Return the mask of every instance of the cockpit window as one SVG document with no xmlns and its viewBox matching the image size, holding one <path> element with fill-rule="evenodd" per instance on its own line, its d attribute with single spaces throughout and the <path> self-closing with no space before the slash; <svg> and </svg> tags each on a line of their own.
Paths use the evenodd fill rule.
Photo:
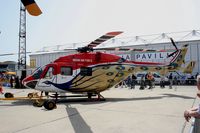
<svg viewBox="0 0 200 133">
<path fill-rule="evenodd" d="M 53 77 L 53 73 L 54 69 L 53 67 L 49 67 L 48 70 L 45 75 L 44 78 L 49 79 L 51 79 Z"/>
<path fill-rule="evenodd" d="M 122 58 L 121 57 L 118 61 L 118 63 L 122 63 L 126 61 L 126 59 Z"/>
<path fill-rule="evenodd" d="M 70 67 L 62 66 L 60 72 L 61 70 L 61 75 L 69 76 L 73 74 L 72 67 Z"/>
<path fill-rule="evenodd" d="M 34 79 L 39 79 L 40 78 L 43 71 L 45 67 L 40 67 L 38 68 L 34 71 L 32 75 Z"/>
</svg>

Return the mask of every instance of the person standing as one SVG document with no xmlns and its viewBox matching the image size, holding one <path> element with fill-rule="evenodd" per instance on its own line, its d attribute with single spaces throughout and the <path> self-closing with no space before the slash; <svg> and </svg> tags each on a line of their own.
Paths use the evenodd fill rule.
<svg viewBox="0 0 200 133">
<path fill-rule="evenodd" d="M 14 80 L 12 75 L 10 78 L 10 87 L 13 88 L 13 82 Z"/>
<path fill-rule="evenodd" d="M 163 75 L 161 78 L 160 84 L 160 88 L 165 88 L 165 77 Z"/>
<path fill-rule="evenodd" d="M 191 118 L 192 117 L 200 119 L 200 103 L 199 106 L 193 107 L 184 111 L 184 117 L 187 122 L 189 122 L 189 121 Z M 200 75 L 198 76 L 197 77 L 197 90 L 198 88 L 197 92 L 197 95 L 200 99 Z"/>
<path fill-rule="evenodd" d="M 138 89 L 143 90 L 144 90 L 145 86 L 145 76 L 144 74 L 141 78 L 140 83 L 140 88 Z"/>
<path fill-rule="evenodd" d="M 20 88 L 19 77 L 17 75 L 15 78 L 15 88 Z"/>
<path fill-rule="evenodd" d="M 147 76 L 148 78 L 148 73 L 146 73 L 144 79 L 144 88 L 146 88 L 149 83 L 148 79 Z"/>
<path fill-rule="evenodd" d="M 131 84 L 131 89 L 135 89 L 135 86 L 137 78 L 133 73 L 131 77 L 132 81 Z"/>
<path fill-rule="evenodd" d="M 169 83 L 170 81 L 169 88 L 170 89 L 172 89 L 173 82 L 173 78 L 172 73 L 170 73 L 169 78 Z"/>
<path fill-rule="evenodd" d="M 3 92 L 3 88 L 1 80 L 0 81 L 0 93 L 3 94 L 5 94 Z"/>
<path fill-rule="evenodd" d="M 153 87 L 153 82 L 154 78 L 151 72 L 148 72 L 147 78 L 149 87 L 148 89 L 152 89 Z"/>
<path fill-rule="evenodd" d="M 127 86 L 131 88 L 132 90 L 131 86 L 132 82 L 131 76 L 127 76 L 129 77 L 125 80 Z"/>
</svg>

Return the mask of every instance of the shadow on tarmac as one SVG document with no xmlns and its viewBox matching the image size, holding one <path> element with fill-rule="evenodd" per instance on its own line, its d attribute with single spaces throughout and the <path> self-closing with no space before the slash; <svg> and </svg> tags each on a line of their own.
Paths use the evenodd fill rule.
<svg viewBox="0 0 200 133">
<path fill-rule="evenodd" d="M 68 115 L 62 118 L 63 119 L 64 119 L 68 118 L 70 121 L 75 133 L 81 133 L 85 132 L 88 133 L 92 133 L 91 127 L 89 126 L 81 115 L 76 108 L 70 106 L 70 104 L 81 104 L 85 105 L 94 104 L 100 104 L 108 102 L 119 102 L 134 101 L 138 101 L 155 100 L 165 98 L 172 98 L 191 99 L 196 99 L 193 97 L 191 97 L 183 95 L 172 94 L 168 93 L 164 93 L 159 96 L 145 97 L 124 98 L 106 98 L 106 101 L 99 101 L 95 100 L 95 98 L 91 100 L 92 99 L 84 98 L 71 98 L 63 99 L 58 101 L 58 104 L 65 104 L 66 106 L 66 111 Z M 14 101 L 8 104 L 0 104 L 0 106 L 5 107 L 20 106 L 27 105 L 32 106 L 32 101 L 30 100 L 17 100 L 19 101 Z M 47 111 L 49 110 L 42 109 L 42 110 Z M 60 120 L 59 118 L 58 120 Z"/>
<path fill-rule="evenodd" d="M 71 105 L 66 105 L 66 109 L 68 116 L 73 128 L 75 133 L 93 133 L 90 127 L 85 121 L 76 108 L 69 106 Z"/>
<path fill-rule="evenodd" d="M 136 101 L 140 100 L 138 101 L 154 100 L 165 98 L 175 98 L 190 99 L 195 99 L 195 97 L 193 97 L 182 95 L 171 94 L 165 93 L 166 94 L 162 94 L 159 96 L 145 97 L 129 98 L 106 98 L 105 101 L 98 101 L 94 99 L 91 100 L 87 98 L 77 98 L 67 99 L 63 99 L 59 101 L 58 100 L 58 104 L 68 103 L 69 104 L 81 104 L 85 105 L 92 104 L 100 104 L 108 102 L 121 102 L 132 101 Z"/>
<path fill-rule="evenodd" d="M 85 121 L 76 108 L 70 106 L 70 102 L 72 104 L 77 104 L 81 102 L 83 104 L 98 104 L 108 102 L 118 102 L 129 101 L 146 100 L 155 100 L 165 98 L 172 98 L 176 97 L 177 98 L 190 99 L 194 99 L 194 97 L 185 96 L 183 95 L 169 94 L 165 93 L 160 96 L 150 97 L 131 98 L 106 98 L 106 101 L 91 101 L 90 99 L 86 98 L 67 99 L 66 99 L 59 102 L 60 104 L 63 103 L 69 103 L 66 106 L 66 111 L 68 115 L 70 121 L 75 132 L 76 133 L 80 133 L 84 132 L 88 133 L 92 133 L 92 131 L 90 127 Z"/>
<path fill-rule="evenodd" d="M 167 97 L 174 98 L 174 97 L 178 98 L 189 99 L 194 99 L 196 98 L 192 97 L 181 95 L 172 94 L 164 93 L 165 94 L 161 94 Z"/>
<path fill-rule="evenodd" d="M 3 107 L 16 106 L 21 106 L 28 105 L 33 106 L 32 101 L 28 100 L 15 100 L 17 101 L 13 101 L 10 103 L 5 103 L 7 104 L 3 103 L 4 101 L 1 102 L 4 104 L 0 104 L 0 108 L 2 105 Z"/>
<path fill-rule="evenodd" d="M 91 100 L 87 98 L 83 98 L 67 99 L 63 100 L 59 102 L 60 104 L 64 103 L 68 103 L 66 105 L 66 111 L 68 115 L 68 117 L 70 121 L 75 133 L 81 133 L 85 132 L 88 133 L 92 133 L 92 131 L 90 127 L 85 121 L 81 115 L 76 108 L 70 106 L 70 104 L 98 104 L 108 102 L 118 102 L 129 101 L 146 100 L 155 100 L 165 98 L 172 98 L 177 97 L 175 98 L 191 99 L 195 99 L 192 97 L 181 95 L 169 94 L 165 93 L 160 96 L 150 97 L 131 98 L 106 98 L 106 101 L 91 101 Z"/>
<path fill-rule="evenodd" d="M 142 97 L 126 98 L 107 98 L 103 101 L 99 101 L 94 98 L 90 99 L 86 98 L 71 98 L 59 99 L 57 104 L 69 103 L 69 104 L 71 103 L 76 104 L 80 104 L 80 103 L 84 105 L 93 104 L 101 104 L 107 102 L 123 102 L 128 101 L 149 100 L 155 100 L 165 98 L 174 98 L 191 99 L 195 99 L 195 97 L 193 97 L 182 95 L 172 94 L 168 93 L 164 93 L 159 96 L 146 97 Z M 32 106 L 32 101 L 30 100 L 18 100 L 14 101 L 8 104 L 0 104 L 0 106 L 13 106 L 13 105 L 17 106 L 28 105 Z"/>
</svg>

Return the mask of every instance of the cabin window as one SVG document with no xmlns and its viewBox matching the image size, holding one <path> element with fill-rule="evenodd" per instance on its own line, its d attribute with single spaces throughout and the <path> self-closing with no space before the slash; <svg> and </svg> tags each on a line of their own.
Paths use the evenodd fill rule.
<svg viewBox="0 0 200 133">
<path fill-rule="evenodd" d="M 49 67 L 48 70 L 45 75 L 45 78 L 50 79 L 53 77 L 53 73 L 54 69 L 53 67 Z"/>
<path fill-rule="evenodd" d="M 61 68 L 61 75 L 63 75 L 68 76 L 73 74 L 73 72 L 72 67 L 68 67 L 64 66 L 62 67 Z"/>
<path fill-rule="evenodd" d="M 92 76 L 92 68 L 88 67 L 81 67 L 80 71 L 80 75 L 83 76 Z"/>
</svg>

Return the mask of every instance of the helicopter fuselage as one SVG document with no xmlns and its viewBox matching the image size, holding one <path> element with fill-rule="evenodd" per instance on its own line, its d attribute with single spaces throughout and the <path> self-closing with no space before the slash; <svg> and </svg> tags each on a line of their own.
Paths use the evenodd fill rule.
<svg viewBox="0 0 200 133">
<path fill-rule="evenodd" d="M 74 54 L 62 57 L 59 58 L 52 63 L 48 64 L 42 68 L 38 68 L 34 73 L 23 80 L 23 83 L 26 87 L 42 91 L 53 92 L 64 92 L 85 93 L 83 92 L 92 93 L 98 93 L 103 91 L 112 87 L 118 83 L 122 80 L 126 78 L 135 71 L 139 67 L 140 71 L 144 67 L 163 66 L 158 63 L 147 63 L 133 62 L 127 61 L 120 57 L 115 55 L 98 52 L 89 52 L 87 53 L 82 53 Z"/>
</svg>

